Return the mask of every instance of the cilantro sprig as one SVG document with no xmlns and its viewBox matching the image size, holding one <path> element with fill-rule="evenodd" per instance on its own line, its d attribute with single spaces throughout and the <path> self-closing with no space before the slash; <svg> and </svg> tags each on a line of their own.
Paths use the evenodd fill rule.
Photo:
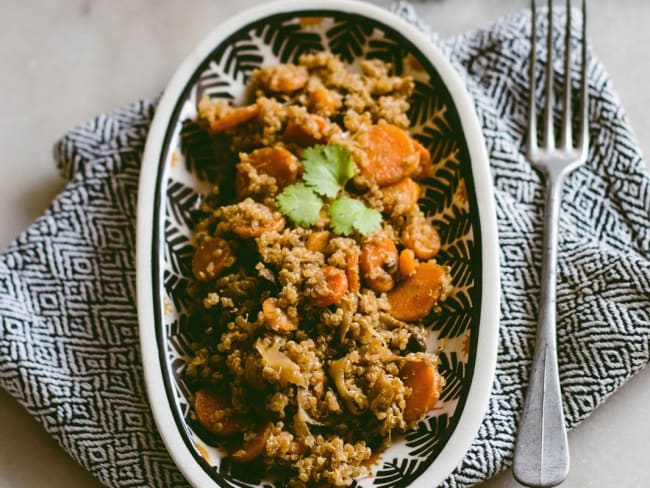
<svg viewBox="0 0 650 488">
<path fill-rule="evenodd" d="M 348 150 L 344 147 L 340 145 L 316 145 L 305 150 L 303 156 L 304 157 L 303 164 L 305 170 L 303 177 L 304 181 L 316 191 L 320 195 L 332 198 L 336 197 L 340 191 L 344 189 L 345 185 L 355 174 L 355 164 Z"/>
<path fill-rule="evenodd" d="M 376 230 L 380 227 L 381 219 L 381 215 L 377 210 L 366 207 L 360 200 L 347 197 L 343 197 L 333 201 L 330 205 L 328 211 L 332 228 L 334 232 L 340 235 L 351 235 L 355 229 L 362 234 L 366 235 Z"/>
<path fill-rule="evenodd" d="M 319 196 L 309 187 L 301 182 L 286 187 L 283 192 L 277 196 L 276 201 L 281 212 L 286 216 L 296 223 L 302 226 L 310 226 L 318 223 L 323 202 Z"/>
<path fill-rule="evenodd" d="M 354 177 L 356 169 L 352 156 L 345 147 L 336 144 L 332 145 L 316 145 L 305 150 L 303 154 L 304 180 L 288 186 L 275 198 L 279 211 L 297 224 L 305 227 L 317 224 L 322 209 L 326 204 L 322 197 L 330 199 L 328 213 L 332 230 L 338 235 L 349 235 L 356 231 L 364 235 L 372 233 L 381 226 L 381 215 L 377 210 L 366 207 L 360 200 L 348 197 L 336 198 L 350 179 Z"/>
</svg>

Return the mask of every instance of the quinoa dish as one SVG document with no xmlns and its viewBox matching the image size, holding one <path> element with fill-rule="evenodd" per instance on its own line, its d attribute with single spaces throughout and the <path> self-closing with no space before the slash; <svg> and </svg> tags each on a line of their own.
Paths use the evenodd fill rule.
<svg viewBox="0 0 650 488">
<path fill-rule="evenodd" d="M 449 269 L 436 261 L 441 239 L 418 205 L 420 181 L 433 173 L 430 152 L 410 134 L 407 112 L 414 83 L 410 77 L 392 75 L 390 66 L 379 60 L 364 60 L 354 69 L 327 52 L 300 55 L 297 63 L 268 66 L 254 71 L 248 86 L 248 104 L 240 106 L 205 96 L 199 101 L 197 122 L 213 141 L 219 176 L 201 203 L 201 218 L 195 227 L 191 320 L 194 355 L 183 372 L 191 391 L 192 421 L 206 441 L 226 448 L 233 463 L 253 465 L 283 480 L 287 486 L 346 486 L 367 472 L 394 437 L 411 429 L 435 408 L 445 382 L 438 370 L 436 346 L 424 325 L 450 291 Z"/>
</svg>

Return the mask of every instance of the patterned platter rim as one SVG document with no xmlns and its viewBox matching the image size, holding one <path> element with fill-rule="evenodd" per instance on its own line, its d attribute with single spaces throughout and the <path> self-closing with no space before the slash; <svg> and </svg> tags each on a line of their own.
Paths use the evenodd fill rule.
<svg viewBox="0 0 650 488">
<path fill-rule="evenodd" d="M 309 15 L 348 14 L 360 16 L 399 33 L 432 64 L 450 94 L 461 124 L 469 156 L 479 223 L 475 239 L 480 242 L 481 256 L 479 307 L 479 334 L 472 334 L 472 348 L 475 352 L 471 382 L 460 417 L 444 447 L 435 460 L 411 486 L 437 486 L 455 468 L 471 445 L 486 411 L 496 364 L 499 308 L 499 279 L 496 222 L 491 176 L 483 138 L 473 104 L 459 76 L 442 53 L 415 28 L 386 10 L 359 1 L 343 0 L 283 0 L 266 4 L 243 12 L 225 21 L 205 38 L 183 62 L 171 80 L 160 101 L 148 136 L 143 159 L 138 198 L 137 257 L 137 290 L 141 348 L 145 378 L 150 403 L 159 432 L 171 456 L 188 481 L 194 486 L 208 487 L 219 485 L 208 473 L 205 461 L 196 454 L 178 412 L 170 406 L 172 395 L 169 380 L 169 368 L 161 362 L 165 358 L 160 345 L 162 323 L 158 296 L 161 285 L 159 260 L 164 242 L 162 222 L 164 186 L 166 182 L 164 165 L 171 143 L 172 129 L 188 88 L 194 81 L 201 67 L 219 45 L 245 26 L 279 14 Z"/>
</svg>

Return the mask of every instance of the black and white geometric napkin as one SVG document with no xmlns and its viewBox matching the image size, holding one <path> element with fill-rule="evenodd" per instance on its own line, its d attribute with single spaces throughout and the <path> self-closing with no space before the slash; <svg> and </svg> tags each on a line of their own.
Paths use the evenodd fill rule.
<svg viewBox="0 0 650 488">
<path fill-rule="evenodd" d="M 69 183 L 48 210 L 0 256 L 0 384 L 34 416 L 68 453 L 109 487 L 184 487 L 188 486 L 168 455 L 158 435 L 147 402 L 140 358 L 135 298 L 135 223 L 139 167 L 148 127 L 155 110 L 155 101 L 142 101 L 93 120 L 69 132 L 55 147 L 56 162 Z M 568 428 L 575 426 L 650 360 L 650 178 L 644 173 L 642 159 L 631 130 L 602 65 L 592 55 L 589 66 L 591 148 L 588 163 L 567 178 L 561 212 L 558 299 L 558 337 L 561 382 Z M 495 185 L 502 279 L 501 328 L 497 371 L 487 416 L 466 458 L 445 483 L 446 487 L 468 487 L 492 476 L 511 463 L 514 438 L 532 356 L 540 278 L 543 193 L 540 177 L 527 163 L 522 152 L 527 97 L 529 12 L 521 12 L 503 19 L 490 28 L 450 39 L 431 38 L 444 50 L 463 77 L 475 103 L 487 145 Z M 411 7 L 402 2 L 393 9 L 422 28 Z M 563 26 L 564 14 L 558 11 L 555 26 Z M 538 43 L 542 60 L 544 46 Z"/>
</svg>

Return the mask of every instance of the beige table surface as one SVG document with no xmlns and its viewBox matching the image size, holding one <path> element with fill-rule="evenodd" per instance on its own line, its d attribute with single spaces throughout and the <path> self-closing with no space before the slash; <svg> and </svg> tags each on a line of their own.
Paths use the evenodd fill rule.
<svg viewBox="0 0 650 488">
<path fill-rule="evenodd" d="M 101 112 L 160 92 L 180 61 L 201 38 L 222 19 L 243 8 L 262 3 L 258 0 L 202 0 L 190 1 L 158 0 L 55 0 L 37 1 L 0 0 L 0 189 L 0 250 L 45 209 L 54 195 L 64 187 L 52 163 L 51 145 L 67 129 Z M 577 488 L 605 487 L 650 488 L 650 371 L 642 371 L 570 435 L 572 468 L 564 487 Z M 596 52 L 606 65 L 646 155 L 650 148 L 650 2 L 646 0 L 590 0 L 590 37 Z M 0 390 L 0 488 L 97 488 L 101 485 L 75 463 L 13 399 Z M 525 0 L 434 0 L 413 3 L 418 11 L 440 34 L 453 34 L 484 26 L 499 16 L 527 6 Z M 486 483 L 483 488 L 517 487 L 509 471 Z"/>
</svg>

